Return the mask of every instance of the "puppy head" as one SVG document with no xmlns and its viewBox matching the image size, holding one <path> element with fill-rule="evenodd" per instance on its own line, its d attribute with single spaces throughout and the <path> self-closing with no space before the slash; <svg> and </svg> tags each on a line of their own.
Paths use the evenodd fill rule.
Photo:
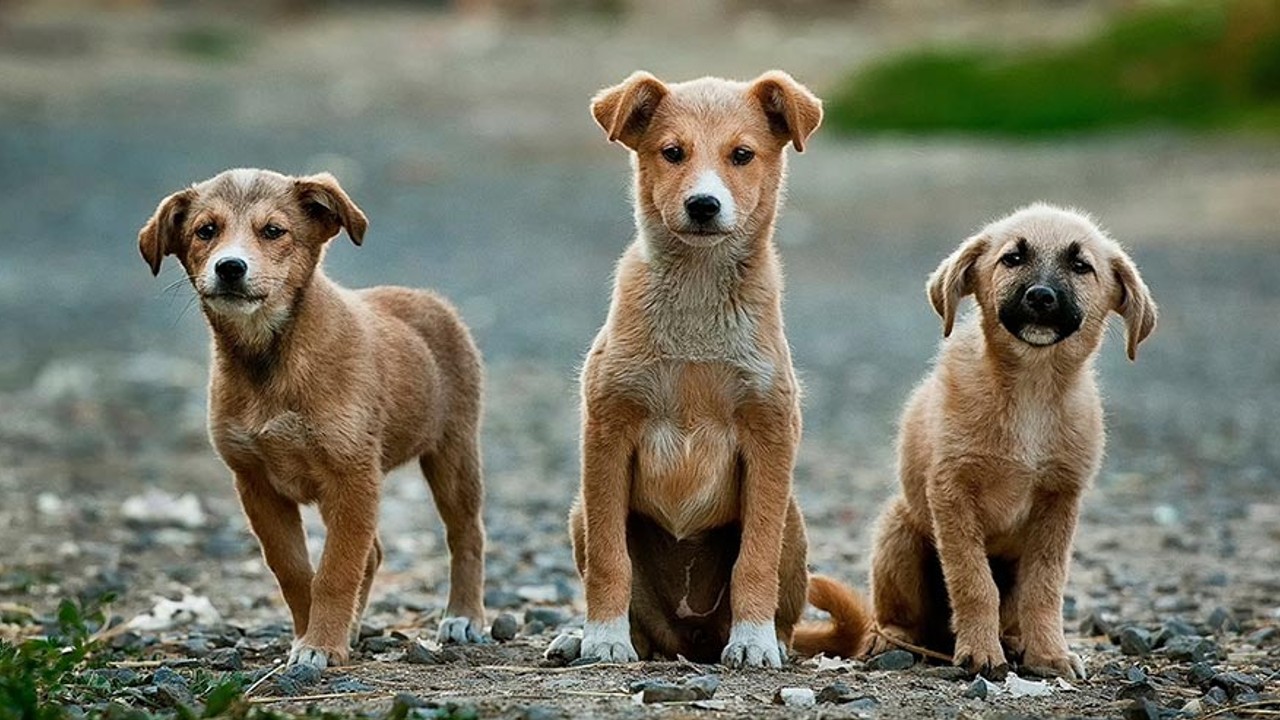
<svg viewBox="0 0 1280 720">
<path fill-rule="evenodd" d="M 166 197 L 139 233 L 139 247 L 153 274 L 158 274 L 164 256 L 173 255 L 179 260 L 210 318 L 277 321 L 287 315 L 296 295 L 306 286 L 322 256 L 324 245 L 344 227 L 355 245 L 361 244 L 368 221 L 330 174 L 295 178 L 264 170 L 232 169 Z"/>
<path fill-rule="evenodd" d="M 1091 354 L 1100 344 L 1108 313 L 1114 311 L 1126 321 L 1128 355 L 1133 360 L 1138 346 L 1155 328 L 1157 309 L 1149 291 L 1128 255 L 1087 216 L 1045 204 L 1034 204 L 993 223 L 963 243 L 930 277 L 927 290 L 933 307 L 943 319 L 944 336 L 951 333 L 958 304 L 965 295 L 973 294 L 983 315 L 989 340 L 1018 349 L 1046 348 L 1071 341 Z"/>
<path fill-rule="evenodd" d="M 601 91 L 592 102 L 592 113 L 611 141 L 620 142 L 635 153 L 638 218 L 650 230 L 667 232 L 691 246 L 711 246 L 731 236 L 752 234 L 772 218 L 785 171 L 784 147 L 790 142 L 799 152 L 822 120 L 822 102 L 785 72 L 771 71 L 748 83 L 709 78 L 668 85 L 646 72 L 637 72 L 618 85 Z"/>
</svg>

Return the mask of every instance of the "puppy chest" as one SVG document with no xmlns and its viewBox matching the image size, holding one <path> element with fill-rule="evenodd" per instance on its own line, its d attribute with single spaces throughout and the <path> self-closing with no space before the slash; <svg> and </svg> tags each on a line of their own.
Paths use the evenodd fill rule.
<svg viewBox="0 0 1280 720">
<path fill-rule="evenodd" d="M 280 493 L 298 502 L 306 503 L 316 500 L 316 481 L 331 465 L 329 458 L 334 448 L 326 441 L 324 433 L 296 412 L 285 412 L 258 423 L 241 423 L 228 425 L 216 433 L 215 441 L 219 451 L 232 467 L 246 463 L 265 468 L 272 486 Z"/>
</svg>

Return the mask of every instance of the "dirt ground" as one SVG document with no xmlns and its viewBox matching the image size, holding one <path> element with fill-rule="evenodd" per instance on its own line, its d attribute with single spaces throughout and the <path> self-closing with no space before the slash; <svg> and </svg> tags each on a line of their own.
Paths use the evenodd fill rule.
<svg viewBox="0 0 1280 720">
<path fill-rule="evenodd" d="M 1033 42 L 1079 32 L 1097 18 L 1092 5 L 1057 4 L 1037 15 L 866 14 L 785 21 L 753 14 L 696 37 L 645 15 L 626 22 L 590 17 L 530 24 L 385 10 L 312 19 L 92 12 L 21 4 L 0 9 L 0 548 L 0 599 L 48 614 L 61 596 L 116 591 L 122 619 L 153 609 L 157 598 L 207 597 L 218 617 L 116 640 L 181 671 L 235 666 L 259 678 L 288 648 L 287 615 L 204 432 L 207 332 L 175 268 L 153 280 L 136 252 L 136 231 L 165 193 L 231 165 L 335 171 L 373 221 L 363 248 L 335 243 L 326 267 L 342 283 L 430 285 L 456 300 L 487 358 L 486 460 L 489 612 L 513 614 L 521 631 L 513 642 L 445 651 L 415 649 L 416 637 L 432 638 L 448 585 L 443 536 L 423 481 L 406 469 L 387 478 L 382 524 L 387 553 L 355 662 L 300 690 L 271 676 L 252 693 L 271 707 L 385 711 L 398 693 L 474 706 L 482 717 L 1040 717 L 1189 716 L 1275 700 L 1280 690 L 1280 277 L 1280 142 L 1269 138 L 1188 136 L 1158 130 L 1027 144 L 955 138 L 848 138 L 820 130 L 807 153 L 794 157 L 779 239 L 788 274 L 787 329 L 806 388 L 805 436 L 794 484 L 810 525 L 811 567 L 865 587 L 870 523 L 894 486 L 892 447 L 896 414 L 910 387 L 926 371 L 941 330 L 921 291 L 926 273 L 970 231 L 1018 205 L 1040 198 L 1090 209 L 1131 249 L 1161 306 L 1160 328 L 1129 365 L 1115 327 L 1098 364 L 1109 426 L 1108 462 L 1085 502 L 1065 610 L 1070 639 L 1092 676 L 1039 697 L 964 698 L 971 682 L 924 663 L 904 671 L 874 670 L 861 663 L 799 661 L 784 671 L 738 671 L 680 663 L 550 668 L 538 659 L 555 633 L 581 623 L 583 607 L 563 522 L 577 483 L 576 368 L 605 311 L 612 264 L 631 236 L 627 158 L 590 123 L 586 98 L 640 66 L 672 79 L 707 73 L 746 76 L 780 65 L 822 93 L 847 68 L 894 47 L 927 39 L 972 39 L 996 24 L 1004 42 Z M 703 704 L 638 705 L 632 682 L 718 674 L 721 687 Z M 845 682 L 851 702 L 795 709 L 772 704 L 780 687 L 821 688 Z M 1127 628 L 1152 632 L 1150 654 L 1124 654 L 1116 642 Z M 156 679 L 143 670 L 125 701 L 147 704 Z M 313 552 L 321 547 L 324 529 L 308 514 Z M 196 28 L 219 47 L 182 42 Z M 1153 708 L 1134 709 L 1132 697 L 1151 694 Z"/>
</svg>

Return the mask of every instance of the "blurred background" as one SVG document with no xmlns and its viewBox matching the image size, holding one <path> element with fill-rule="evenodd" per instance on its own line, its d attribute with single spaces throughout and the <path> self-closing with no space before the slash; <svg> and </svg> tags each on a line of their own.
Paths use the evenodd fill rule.
<svg viewBox="0 0 1280 720">
<path fill-rule="evenodd" d="M 795 155 L 778 237 L 788 276 L 786 323 L 808 397 L 796 488 L 810 522 L 813 566 L 863 584 L 869 528 L 879 504 L 893 489 L 895 417 L 910 388 L 928 369 L 941 329 L 923 294 L 924 278 L 961 239 L 992 219 L 1034 199 L 1088 208 L 1133 252 L 1161 307 L 1160 325 L 1133 365 L 1125 362 L 1118 321 L 1098 361 L 1111 434 L 1106 465 L 1086 503 L 1070 605 L 1116 613 L 1151 607 L 1163 592 L 1227 598 L 1261 618 L 1280 607 L 1280 431 L 1280 5 L 1273 0 L 956 2 L 933 0 L 473 0 L 388 3 L 5 0 L 0 14 L 0 595 L 44 608 L 56 596 L 116 591 L 132 612 L 150 607 L 154 595 L 204 594 L 227 617 L 286 619 L 204 430 L 208 332 L 174 261 L 154 280 L 136 250 L 136 232 L 165 194 L 234 165 L 335 173 L 372 220 L 363 248 L 337 239 L 327 259 L 328 274 L 351 286 L 387 283 L 435 287 L 458 303 L 489 363 L 484 446 L 489 497 L 490 607 L 572 603 L 578 590 L 562 522 L 578 482 L 576 369 L 607 308 L 612 265 L 632 236 L 629 159 L 590 121 L 589 96 L 640 67 L 671 81 L 711 74 L 743 79 L 783 67 L 827 100 L 827 120 L 803 155 Z M 439 612 L 447 575 L 440 525 L 415 470 L 388 479 L 383 521 L 389 559 L 375 594 L 386 611 Z"/>
</svg>

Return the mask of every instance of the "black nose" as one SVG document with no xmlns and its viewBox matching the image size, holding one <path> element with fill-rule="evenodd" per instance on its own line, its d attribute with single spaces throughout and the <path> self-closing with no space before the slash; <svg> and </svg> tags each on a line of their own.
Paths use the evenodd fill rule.
<svg viewBox="0 0 1280 720">
<path fill-rule="evenodd" d="M 236 282 L 242 280 L 247 272 L 247 265 L 244 260 L 237 258 L 221 258 L 215 265 L 215 273 L 220 280 L 226 282 Z"/>
<path fill-rule="evenodd" d="M 1041 285 L 1034 285 L 1027 289 L 1023 298 L 1023 304 L 1027 309 L 1039 314 L 1050 312 L 1057 308 L 1058 304 L 1057 294 L 1051 288 Z"/>
<path fill-rule="evenodd" d="M 720 202 L 714 196 L 703 194 L 692 196 L 686 199 L 685 204 L 686 212 L 693 221 L 700 223 L 704 223 L 713 219 L 720 211 Z"/>
</svg>

